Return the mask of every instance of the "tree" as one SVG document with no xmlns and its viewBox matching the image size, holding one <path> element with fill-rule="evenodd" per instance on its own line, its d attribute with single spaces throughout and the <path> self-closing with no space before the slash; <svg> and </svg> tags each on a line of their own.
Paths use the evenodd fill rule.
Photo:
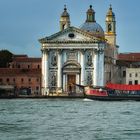
<svg viewBox="0 0 140 140">
<path fill-rule="evenodd" d="M 8 64 L 12 61 L 12 57 L 13 55 L 10 51 L 6 50 L 0 50 L 0 68 L 4 68 L 8 67 Z"/>
</svg>

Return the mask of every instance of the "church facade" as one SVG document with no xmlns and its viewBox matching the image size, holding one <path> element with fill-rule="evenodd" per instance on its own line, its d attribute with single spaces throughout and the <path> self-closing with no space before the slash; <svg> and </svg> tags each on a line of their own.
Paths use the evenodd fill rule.
<svg viewBox="0 0 140 140">
<path fill-rule="evenodd" d="M 95 12 L 90 4 L 90 6 L 86 13 L 86 21 L 78 28 L 70 25 L 70 16 L 65 6 L 60 18 L 60 31 L 50 36 L 40 39 L 42 55 L 42 95 L 50 94 L 48 92 L 57 92 L 61 93 L 76 92 L 80 92 L 79 88 L 74 85 L 76 84 L 80 85 L 101 86 L 105 86 L 106 82 L 111 81 L 113 76 L 114 70 L 115 62 L 117 58 L 116 32 L 116 26 L 115 15 L 112 11 L 111 5 L 106 16 L 106 29 L 105 33 L 100 25 L 96 22 L 95 17 Z"/>
</svg>

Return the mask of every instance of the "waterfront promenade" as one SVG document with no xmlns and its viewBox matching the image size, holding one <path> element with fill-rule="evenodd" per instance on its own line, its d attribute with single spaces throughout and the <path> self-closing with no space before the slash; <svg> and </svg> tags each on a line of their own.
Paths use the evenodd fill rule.
<svg viewBox="0 0 140 140">
<path fill-rule="evenodd" d="M 0 99 L 8 98 L 9 99 L 14 99 L 12 98 L 21 99 L 34 99 L 49 98 L 84 98 L 84 94 L 81 93 L 79 94 L 74 93 L 76 94 L 70 94 L 70 95 L 65 93 L 59 94 L 53 93 L 55 94 L 43 95 L 23 95 L 13 96 L 15 95 L 11 96 L 1 96 Z"/>
</svg>

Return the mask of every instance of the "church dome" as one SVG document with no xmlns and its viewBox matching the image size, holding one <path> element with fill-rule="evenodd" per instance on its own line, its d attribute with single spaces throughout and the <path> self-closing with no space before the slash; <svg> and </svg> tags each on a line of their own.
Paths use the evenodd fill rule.
<svg viewBox="0 0 140 140">
<path fill-rule="evenodd" d="M 103 37 L 104 39 L 104 32 L 101 26 L 97 23 L 96 24 L 95 16 L 95 12 L 92 8 L 92 5 L 90 5 L 90 7 L 87 11 L 87 18 L 85 22 L 86 23 L 83 23 L 80 27 L 80 29 L 84 30 L 91 33 L 96 36 L 99 37 Z"/>
<path fill-rule="evenodd" d="M 86 22 L 80 26 L 80 29 L 87 31 L 92 33 L 98 37 L 104 37 L 104 32 L 102 28 L 98 23 L 94 22 Z"/>
</svg>

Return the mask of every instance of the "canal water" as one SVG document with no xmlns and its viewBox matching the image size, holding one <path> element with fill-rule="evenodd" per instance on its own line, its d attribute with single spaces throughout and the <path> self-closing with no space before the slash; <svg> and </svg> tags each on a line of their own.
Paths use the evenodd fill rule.
<svg viewBox="0 0 140 140">
<path fill-rule="evenodd" d="M 6 99 L 2 100 L 1 98 L 0 103 L 0 140 L 140 140 L 140 102 L 129 101 L 121 102 L 113 102 L 93 101 L 86 99 L 10 99 Z"/>
</svg>

